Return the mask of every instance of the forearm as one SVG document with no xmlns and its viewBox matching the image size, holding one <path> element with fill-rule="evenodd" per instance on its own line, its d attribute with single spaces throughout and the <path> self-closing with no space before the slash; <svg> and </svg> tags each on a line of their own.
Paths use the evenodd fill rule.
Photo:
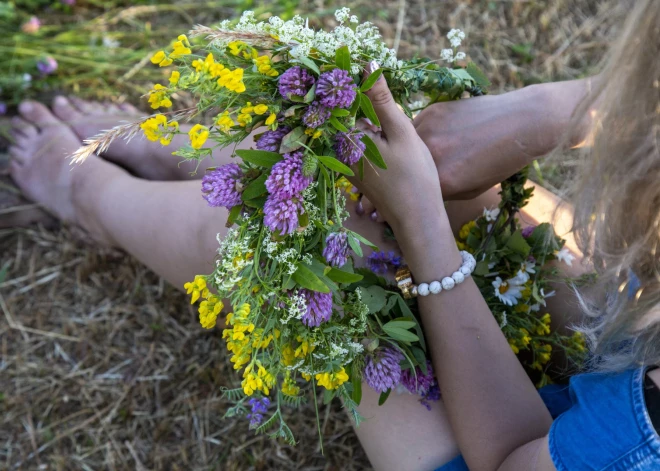
<svg viewBox="0 0 660 471">
<path fill-rule="evenodd" d="M 419 306 L 434 365 L 450 421 L 461 451 L 471 469 L 495 469 L 518 447 L 547 433 L 551 419 L 542 401 L 506 341 L 476 285 L 471 277 L 450 291 L 419 298 Z M 437 218 L 424 217 L 429 223 L 423 227 L 402 226 L 397 236 L 414 277 L 419 283 L 437 280 L 456 271 L 461 262 L 443 210 L 439 209 Z"/>
</svg>

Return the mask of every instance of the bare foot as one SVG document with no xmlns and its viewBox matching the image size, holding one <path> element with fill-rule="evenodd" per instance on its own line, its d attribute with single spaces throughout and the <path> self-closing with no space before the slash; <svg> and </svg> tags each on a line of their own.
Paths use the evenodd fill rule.
<svg viewBox="0 0 660 471">
<path fill-rule="evenodd" d="M 169 147 L 164 147 L 157 142 L 152 142 L 140 137 L 134 139 L 128 144 L 122 139 L 116 139 L 102 157 L 127 169 L 139 177 L 150 180 L 161 181 L 183 180 L 201 178 L 201 176 L 194 177 L 189 174 L 195 168 L 190 164 L 185 163 L 180 166 L 178 157 L 172 155 L 173 151 L 187 142 L 186 136 L 176 136 L 174 142 Z M 82 100 L 78 98 L 58 96 L 54 100 L 52 108 L 55 115 L 71 127 L 81 141 L 122 124 L 133 122 L 149 114 L 141 112 L 130 104 L 114 105 Z"/>
<path fill-rule="evenodd" d="M 27 198 L 40 204 L 59 219 L 81 226 L 100 242 L 108 242 L 102 231 L 89 222 L 77 211 L 76 196 L 77 189 L 85 185 L 86 180 L 101 173 L 106 181 L 126 173 L 119 168 L 93 155 L 84 164 L 72 167 L 68 158 L 80 145 L 79 139 L 67 125 L 58 119 L 44 106 L 36 102 L 23 102 L 19 108 L 20 117 L 15 117 L 12 121 L 12 135 L 15 143 L 8 149 L 12 159 L 9 165 L 10 175 Z"/>
</svg>

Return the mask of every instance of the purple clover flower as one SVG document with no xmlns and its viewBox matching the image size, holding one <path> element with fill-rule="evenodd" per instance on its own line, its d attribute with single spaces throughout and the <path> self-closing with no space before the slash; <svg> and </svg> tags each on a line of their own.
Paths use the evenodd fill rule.
<svg viewBox="0 0 660 471">
<path fill-rule="evenodd" d="M 230 163 L 217 168 L 207 173 L 202 180 L 202 187 L 203 197 L 211 207 L 226 207 L 228 210 L 237 205 L 241 204 L 242 200 L 238 188 L 244 175 L 239 166 L 234 163 Z"/>
<path fill-rule="evenodd" d="M 337 159 L 349 166 L 357 163 L 364 154 L 366 146 L 361 140 L 364 134 L 354 128 L 349 131 L 349 133 L 337 132 L 335 136 L 335 142 L 333 146 L 337 156 Z"/>
<path fill-rule="evenodd" d="M 328 263 L 332 266 L 337 267 L 341 267 L 347 262 L 348 256 L 348 235 L 344 232 L 333 232 L 328 235 L 325 242 L 326 246 L 323 251 L 323 255 Z"/>
<path fill-rule="evenodd" d="M 330 118 L 331 114 L 331 110 L 328 108 L 315 101 L 308 107 L 305 113 L 302 118 L 303 123 L 310 128 L 316 128 L 322 125 L 326 120 Z"/>
<path fill-rule="evenodd" d="M 374 251 L 367 257 L 367 267 L 373 272 L 377 274 L 382 274 L 387 272 L 390 267 L 397 269 L 402 265 L 402 259 L 400 256 L 396 256 L 394 252 L 390 251 L 386 253 L 382 251 Z"/>
<path fill-rule="evenodd" d="M 289 99 L 292 96 L 297 96 L 304 97 L 315 83 L 313 75 L 308 72 L 308 70 L 298 66 L 294 66 L 285 71 L 280 77 L 279 82 L 279 91 L 282 96 Z"/>
<path fill-rule="evenodd" d="M 302 191 L 309 186 L 313 179 L 311 176 L 307 177 L 302 173 L 303 163 L 303 151 L 295 151 L 295 152 L 284 154 L 284 159 L 275 164 L 272 169 L 270 174 L 265 183 L 266 188 L 270 194 L 276 196 L 278 199 L 283 200 L 299 196 Z"/>
<path fill-rule="evenodd" d="M 304 212 L 302 204 L 298 199 L 282 200 L 274 195 L 270 195 L 267 199 L 264 208 L 264 222 L 269 229 L 274 232 L 278 232 L 282 235 L 287 235 L 293 233 L 298 227 L 298 214 Z"/>
<path fill-rule="evenodd" d="M 252 398 L 247 402 L 251 407 L 251 412 L 247 414 L 247 418 L 250 419 L 250 429 L 256 428 L 260 425 L 263 420 L 263 414 L 267 413 L 267 410 L 270 404 L 270 400 L 266 397 L 261 398 Z"/>
<path fill-rule="evenodd" d="M 400 381 L 401 373 L 400 361 L 404 358 L 403 354 L 394 348 L 390 347 L 386 347 L 375 351 L 374 354 L 367 357 L 366 364 L 363 373 L 363 378 L 370 387 L 376 391 L 383 393 L 397 385 Z"/>
<path fill-rule="evenodd" d="M 42 76 L 52 75 L 58 68 L 58 64 L 56 60 L 49 56 L 39 60 L 36 65 L 37 69 L 38 69 Z"/>
<path fill-rule="evenodd" d="M 526 238 L 530 237 L 534 230 L 537 226 L 535 225 L 531 225 L 524 228 L 523 228 L 521 232 L 523 237 Z"/>
<path fill-rule="evenodd" d="M 7 112 L 7 107 L 6 103 L 2 102 L 0 102 L 0 116 L 5 115 Z"/>
<path fill-rule="evenodd" d="M 357 88 L 347 71 L 340 69 L 335 69 L 321 74 L 317 83 L 316 96 L 320 100 L 321 104 L 329 108 L 349 108 L 352 104 L 356 97 L 357 92 Z"/>
<path fill-rule="evenodd" d="M 302 323 L 309 327 L 317 327 L 323 323 L 329 321 L 332 315 L 332 293 L 322 293 L 305 289 L 301 289 L 300 292 L 306 301 L 307 306 L 307 310 L 305 314 L 303 314 Z"/>
<path fill-rule="evenodd" d="M 262 150 L 274 152 L 278 152 L 282 141 L 283 137 L 291 131 L 291 128 L 287 126 L 280 126 L 277 130 L 273 131 L 267 131 L 262 134 L 256 143 L 256 147 L 258 150 Z"/>
<path fill-rule="evenodd" d="M 401 374 L 400 382 L 410 393 L 422 396 L 429 392 L 436 381 L 432 367 L 431 362 L 427 360 L 427 374 L 424 374 L 420 367 L 416 366 L 415 368 L 416 378 L 412 369 L 403 370 Z"/>
<path fill-rule="evenodd" d="M 441 392 L 437 381 L 434 381 L 430 388 L 422 397 L 420 403 L 425 406 L 427 410 L 431 410 L 431 406 L 430 402 L 438 402 L 441 398 Z"/>
</svg>

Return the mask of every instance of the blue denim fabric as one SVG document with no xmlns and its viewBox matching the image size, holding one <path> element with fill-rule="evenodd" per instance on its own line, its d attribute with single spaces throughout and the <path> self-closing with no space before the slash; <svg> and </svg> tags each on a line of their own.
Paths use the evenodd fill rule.
<svg viewBox="0 0 660 471">
<path fill-rule="evenodd" d="M 542 388 L 539 392 L 554 419 L 549 434 L 550 454 L 557 471 L 625 471 L 645 471 L 660 470 L 660 438 L 653 427 L 645 405 L 643 387 L 646 368 L 639 368 L 616 374 L 591 373 L 574 376 L 568 386 L 553 385 Z M 469 471 L 463 457 L 459 456 L 435 471 Z"/>
</svg>

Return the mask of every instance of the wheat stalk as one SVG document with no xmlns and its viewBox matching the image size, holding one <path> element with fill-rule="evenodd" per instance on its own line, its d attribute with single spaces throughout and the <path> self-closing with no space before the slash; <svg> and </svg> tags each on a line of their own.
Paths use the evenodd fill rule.
<svg viewBox="0 0 660 471">
<path fill-rule="evenodd" d="M 216 41 L 238 40 L 246 42 L 246 43 L 264 46 L 272 46 L 278 41 L 268 33 L 259 33 L 235 31 L 230 31 L 219 29 L 215 29 L 201 25 L 195 25 L 189 33 L 190 37 L 206 36 L 204 37 L 211 42 Z"/>
</svg>

